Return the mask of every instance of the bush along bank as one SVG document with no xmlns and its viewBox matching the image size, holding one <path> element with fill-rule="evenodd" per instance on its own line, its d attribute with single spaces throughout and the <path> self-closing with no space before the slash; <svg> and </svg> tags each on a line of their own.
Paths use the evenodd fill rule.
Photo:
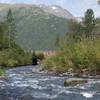
<svg viewBox="0 0 100 100">
<path fill-rule="evenodd" d="M 63 73 L 70 72 L 75 73 L 79 75 L 81 74 L 86 75 L 100 75 L 100 29 L 100 19 L 95 19 L 93 10 L 91 9 L 87 9 L 87 11 L 85 13 L 84 20 L 83 20 L 80 22 L 78 22 L 74 20 L 70 20 L 68 24 L 69 28 L 69 32 L 67 34 L 66 38 L 59 42 L 62 42 L 60 43 L 57 51 L 56 50 L 56 55 L 47 59 L 43 61 L 43 69 L 44 69 L 55 72 L 56 73 Z"/>
<path fill-rule="evenodd" d="M 31 64 L 31 55 L 27 53 L 25 53 L 22 51 L 20 52 L 14 48 L 12 49 L 8 49 L 1 51 L 0 52 L 0 65 L 6 67 L 11 67 L 24 65 Z"/>
<path fill-rule="evenodd" d="M 100 38 L 98 38 L 94 40 L 88 39 L 82 39 L 81 41 L 73 42 L 74 43 L 67 42 L 66 44 L 66 42 L 62 44 L 58 51 L 57 50 L 56 56 L 49 58 L 43 61 L 43 69 L 44 69 L 58 73 L 63 73 L 67 72 L 71 69 L 73 70 L 71 71 L 76 73 L 83 74 L 92 74 L 97 75 L 95 74 L 100 74 L 100 43 L 99 45 L 100 41 Z M 84 71 L 85 70 L 87 71 Z"/>
</svg>

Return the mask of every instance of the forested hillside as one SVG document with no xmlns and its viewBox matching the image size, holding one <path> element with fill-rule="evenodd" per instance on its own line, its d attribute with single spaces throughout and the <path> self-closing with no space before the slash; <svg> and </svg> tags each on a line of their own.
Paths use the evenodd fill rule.
<svg viewBox="0 0 100 100">
<path fill-rule="evenodd" d="M 13 14 L 14 20 L 15 18 L 16 30 L 16 39 L 17 43 L 21 45 L 24 49 L 29 50 L 50 50 L 55 49 L 55 44 L 57 36 L 59 36 L 61 39 L 68 31 L 67 25 L 68 23 L 68 19 L 57 16 L 47 12 L 46 10 L 46 12 L 41 8 L 37 6 L 33 5 L 17 5 L 19 4 L 14 5 L 0 4 L 0 19 L 1 21 L 5 20 L 5 17 L 9 9 L 11 9 Z M 72 19 L 72 16 L 71 17 Z"/>
</svg>

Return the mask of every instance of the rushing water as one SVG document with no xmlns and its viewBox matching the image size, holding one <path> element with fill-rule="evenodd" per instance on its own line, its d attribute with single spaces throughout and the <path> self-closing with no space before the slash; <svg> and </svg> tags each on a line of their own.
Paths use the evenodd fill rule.
<svg viewBox="0 0 100 100">
<path fill-rule="evenodd" d="M 11 69 L 6 70 L 7 79 L 0 79 L 0 100 L 100 100 L 100 80 L 90 79 L 88 79 L 88 83 L 87 83 L 83 85 L 79 85 L 72 87 L 64 87 L 63 84 L 64 80 L 67 79 L 74 79 L 70 77 L 63 77 L 52 75 L 42 74 L 32 73 L 32 68 L 36 66 L 26 66 L 28 67 L 23 67 Z"/>
</svg>

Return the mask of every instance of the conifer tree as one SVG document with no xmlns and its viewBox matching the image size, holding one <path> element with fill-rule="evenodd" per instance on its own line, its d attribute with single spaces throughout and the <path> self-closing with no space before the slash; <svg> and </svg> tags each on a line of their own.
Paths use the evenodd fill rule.
<svg viewBox="0 0 100 100">
<path fill-rule="evenodd" d="M 10 8 L 7 14 L 6 21 L 8 26 L 8 30 L 9 42 L 9 48 L 14 46 L 15 38 L 16 29 L 15 22 L 12 12 L 12 10 Z"/>
<path fill-rule="evenodd" d="M 85 14 L 84 23 L 86 35 L 88 37 L 93 35 L 91 34 L 95 26 L 95 20 L 94 13 L 92 9 L 88 9 Z"/>
<path fill-rule="evenodd" d="M 100 4 L 100 0 L 98 0 L 97 4 L 98 3 L 99 6 Z"/>
</svg>

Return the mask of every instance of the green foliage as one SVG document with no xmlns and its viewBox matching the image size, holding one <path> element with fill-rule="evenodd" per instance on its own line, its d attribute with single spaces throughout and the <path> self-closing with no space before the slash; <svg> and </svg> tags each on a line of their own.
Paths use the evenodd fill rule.
<svg viewBox="0 0 100 100">
<path fill-rule="evenodd" d="M 6 17 L 6 22 L 8 26 L 8 30 L 6 35 L 8 35 L 8 36 L 9 42 L 8 40 L 9 44 L 9 48 L 14 46 L 15 38 L 16 29 L 15 22 L 12 12 L 12 10 L 10 8 L 9 10 Z"/>
<path fill-rule="evenodd" d="M 70 31 L 67 35 L 69 40 L 79 40 L 84 37 L 87 38 L 95 38 L 93 37 L 97 36 L 97 27 L 99 29 L 97 25 L 99 21 L 98 22 L 98 18 L 97 21 L 94 16 L 94 13 L 92 9 L 88 9 L 85 13 L 85 15 L 82 21 L 80 22 L 74 20 L 70 20 L 68 24 L 69 31 Z"/>
<path fill-rule="evenodd" d="M 32 51 L 34 52 L 30 55 L 32 55 L 32 59 L 37 58 L 35 59 L 43 60 L 45 58 L 43 53 L 39 52 Z"/>
<path fill-rule="evenodd" d="M 62 38 L 64 35 L 68 30 L 66 27 L 67 27 L 67 21 L 68 20 L 64 19 L 51 15 L 47 14 L 49 15 L 41 14 L 43 15 L 32 16 L 27 18 L 27 19 L 28 20 L 24 19 L 20 22 L 18 26 L 18 30 L 19 34 L 17 38 L 17 42 L 25 49 L 29 50 L 29 47 L 32 51 L 33 49 L 38 50 L 50 50 L 55 49 L 55 43 L 56 33 Z M 64 32 L 63 33 L 63 34 L 60 33 Z M 23 24 L 24 23 L 26 24 Z"/>
<path fill-rule="evenodd" d="M 4 8 L 5 6 L 5 10 L 2 10 L 0 13 L 0 20 L 2 21 L 4 16 L 5 16 L 9 8 L 11 8 L 11 9 L 15 24 L 17 33 L 16 40 L 18 44 L 26 50 L 50 50 L 55 49 L 55 40 L 57 33 L 61 38 L 64 37 L 66 32 L 68 32 L 67 24 L 68 20 L 60 17 L 55 16 L 52 14 L 48 14 L 50 13 L 45 12 L 41 9 L 40 8 L 33 5 L 31 7 L 26 5 L 25 4 L 23 8 L 23 5 L 18 5 L 20 6 L 14 5 L 15 6 L 11 5 L 3 5 Z"/>
<path fill-rule="evenodd" d="M 19 63 L 17 61 L 12 59 L 8 59 L 8 61 L 7 61 L 5 66 L 8 66 L 13 67 Z"/>
<path fill-rule="evenodd" d="M 3 23 L 4 22 L 0 23 L 0 66 L 7 67 L 13 67 L 18 65 L 22 65 L 31 64 L 31 54 L 30 54 L 26 52 L 24 52 L 24 50 L 17 44 L 16 44 L 14 39 L 15 35 L 15 31 L 12 30 L 14 30 L 12 26 L 14 24 L 12 24 L 13 22 L 12 13 L 10 9 L 7 16 L 7 21 Z M 11 27 L 11 30 L 9 30 L 9 27 Z M 9 36 L 8 33 L 8 32 L 10 32 Z M 11 36 L 13 33 L 13 37 Z"/>
<path fill-rule="evenodd" d="M 56 35 L 55 44 L 56 47 L 59 47 L 60 41 L 60 36 L 58 35 Z"/>
<path fill-rule="evenodd" d="M 100 36 L 100 18 L 97 18 L 96 21 L 96 25 L 92 33 L 92 34 L 96 37 Z"/>
<path fill-rule="evenodd" d="M 8 28 L 6 24 L 4 23 L 0 23 L 0 50 L 7 48 L 8 48 L 8 36 L 6 34 Z"/>
<path fill-rule="evenodd" d="M 80 71 L 83 69 L 88 69 L 90 73 L 91 72 L 98 72 L 96 73 L 100 72 L 100 43 L 99 45 L 100 41 L 100 38 L 96 38 L 95 40 L 87 39 L 82 39 L 81 41 L 70 43 L 71 42 L 66 42 L 62 44 L 60 48 L 57 52 L 57 55 L 54 57 L 44 60 L 43 65 L 44 65 L 44 69 L 54 70 L 59 73 L 66 72 L 69 70 L 67 69 L 73 68 L 73 69 L 75 72 Z"/>
<path fill-rule="evenodd" d="M 85 14 L 84 25 L 85 25 L 85 29 L 87 34 L 86 35 L 87 37 L 91 36 L 91 34 L 95 26 L 95 20 L 94 13 L 92 9 L 88 9 Z"/>
<path fill-rule="evenodd" d="M 0 76 L 4 76 L 4 70 L 0 69 Z"/>
<path fill-rule="evenodd" d="M 6 67 L 13 67 L 19 65 L 24 65 L 31 64 L 31 56 L 27 53 L 25 53 L 19 50 L 19 51 L 15 49 L 5 49 L 7 50 L 0 51 L 0 65 Z"/>
<path fill-rule="evenodd" d="M 97 4 L 98 3 L 99 6 L 100 4 L 100 0 L 98 0 Z"/>
<path fill-rule="evenodd" d="M 99 24 L 100 22 L 100 17 L 96 18 L 96 24 Z"/>
<path fill-rule="evenodd" d="M 43 53 L 38 53 L 36 54 L 38 59 L 41 60 L 43 60 L 45 58 Z"/>
<path fill-rule="evenodd" d="M 54 70 L 56 72 L 61 73 L 66 72 L 71 68 L 72 68 L 74 72 L 80 72 L 84 69 L 87 69 L 89 73 L 91 73 L 100 74 L 100 30 L 100 22 L 98 18 L 95 22 L 94 14 L 92 9 L 88 9 L 85 14 L 85 16 L 84 21 L 80 22 L 74 21 L 73 20 L 69 21 L 69 28 L 70 32 L 66 35 L 68 36 L 66 40 L 63 40 L 65 41 L 61 43 L 60 47 L 57 52 L 56 56 L 45 60 L 43 62 L 44 69 Z M 92 37 L 94 38 L 91 38 Z"/>
<path fill-rule="evenodd" d="M 77 40 L 75 39 L 79 39 L 83 36 L 84 30 L 84 29 L 81 23 L 78 22 L 74 20 L 69 20 L 68 24 L 69 34 L 68 32 L 67 37 L 70 41 L 71 38 L 71 40 L 74 39 Z"/>
<path fill-rule="evenodd" d="M 34 51 L 33 50 L 32 56 L 33 58 L 37 58 L 36 52 Z"/>
</svg>

